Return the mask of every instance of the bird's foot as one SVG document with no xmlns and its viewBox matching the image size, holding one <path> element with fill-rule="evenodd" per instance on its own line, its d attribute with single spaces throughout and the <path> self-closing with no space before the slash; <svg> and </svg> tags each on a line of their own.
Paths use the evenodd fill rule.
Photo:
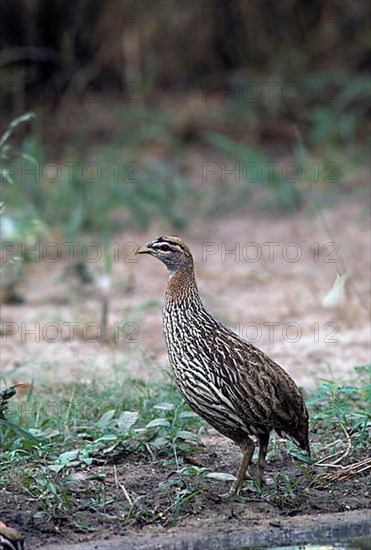
<svg viewBox="0 0 371 550">
<path fill-rule="evenodd" d="M 231 499 L 239 495 L 242 491 L 242 484 L 233 483 L 229 491 L 228 492 L 217 495 L 221 498 L 226 500 Z M 262 490 L 265 486 L 270 485 L 270 480 L 267 481 L 264 475 L 260 475 L 256 477 L 246 476 L 246 478 L 251 480 L 255 483 L 256 488 Z M 249 492 L 249 487 L 245 489 Z"/>
<path fill-rule="evenodd" d="M 233 488 L 225 493 L 223 493 L 218 495 L 221 499 L 225 500 L 229 500 L 235 497 L 236 495 L 237 494 L 235 489 Z"/>
<path fill-rule="evenodd" d="M 230 490 L 225 493 L 219 494 L 219 497 L 223 499 L 224 500 L 229 500 L 235 498 L 240 492 L 242 486 L 240 483 L 234 482 L 231 487 Z"/>
</svg>

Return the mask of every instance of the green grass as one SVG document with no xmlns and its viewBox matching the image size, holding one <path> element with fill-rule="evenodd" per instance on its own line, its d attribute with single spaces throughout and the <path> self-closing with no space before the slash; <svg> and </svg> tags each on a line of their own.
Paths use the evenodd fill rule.
<svg viewBox="0 0 371 550">
<path fill-rule="evenodd" d="M 17 141 L 11 141 L 12 134 L 19 124 L 30 120 L 29 114 L 15 119 L 2 137 L 1 162 L 2 190 L 7 209 L 26 223 L 34 219 L 42 221 L 51 231 L 70 239 L 87 232 L 101 234 L 129 227 L 147 228 L 153 219 L 161 219 L 169 226 L 179 230 L 192 220 L 192 213 L 200 198 L 197 190 L 191 186 L 177 157 L 180 145 L 176 136 L 175 119 L 160 110 L 135 109 L 132 114 L 125 112 L 118 113 L 126 130 L 112 136 L 108 143 L 99 144 L 92 142 L 89 132 L 90 127 L 81 127 L 65 150 L 54 151 L 41 141 L 41 119 L 36 119 L 30 132 L 17 150 Z M 154 143 L 168 152 L 164 155 L 154 155 L 147 151 Z"/>
<path fill-rule="evenodd" d="M 216 133 L 206 134 L 205 139 L 214 149 L 217 154 L 227 160 L 226 168 L 234 171 L 237 165 L 237 180 L 240 180 L 238 184 L 228 183 L 229 194 L 220 198 L 222 203 L 213 205 L 213 210 L 229 208 L 234 210 L 241 200 L 245 201 L 252 197 L 254 191 L 258 190 L 263 194 L 263 198 L 260 202 L 260 208 L 269 209 L 273 206 L 285 212 L 295 212 L 302 206 L 304 195 L 298 184 L 289 181 L 275 161 L 267 155 L 256 149 Z M 231 180 L 235 178 L 233 173 Z"/>
<path fill-rule="evenodd" d="M 197 196 L 196 190 L 192 190 L 185 177 L 181 174 L 176 166 L 168 162 L 151 159 L 139 162 L 131 157 L 123 157 L 111 165 L 106 159 L 95 160 L 88 157 L 76 160 L 73 156 L 58 163 L 59 170 L 58 181 L 54 182 L 48 179 L 47 164 L 45 160 L 36 160 L 37 171 L 36 175 L 31 171 L 33 167 L 29 161 L 18 161 L 16 172 L 21 175 L 21 182 L 15 182 L 6 194 L 8 206 L 16 211 L 26 197 L 28 201 L 28 209 L 21 208 L 23 217 L 40 219 L 52 230 L 61 232 L 68 238 L 73 238 L 85 232 L 99 233 L 117 230 L 131 226 L 146 228 L 153 219 L 160 217 L 164 222 L 175 228 L 182 228 L 186 223 L 185 209 L 191 210 Z M 73 172 L 62 164 L 76 162 Z M 89 164 L 93 167 L 90 175 L 84 170 Z M 89 181 L 89 177 L 97 181 Z"/>
<path fill-rule="evenodd" d="M 200 451 L 200 434 L 205 429 L 203 421 L 185 404 L 171 379 L 147 384 L 118 375 L 114 382 L 56 386 L 45 388 L 31 388 L 26 398 L 11 398 L 4 420 L 0 422 L 0 475 L 2 488 L 37 504 L 36 516 L 51 521 L 80 509 L 82 496 L 77 488 L 79 479 L 86 477 L 90 482 L 86 498 L 101 510 L 114 500 L 109 482 L 99 469 L 105 465 L 119 464 L 127 456 L 134 453 L 158 467 L 166 467 L 169 473 L 166 481 L 159 482 L 158 491 L 173 491 L 167 509 L 162 511 L 167 525 L 174 524 L 179 516 L 183 505 L 201 493 L 197 483 L 199 477 L 208 477 L 211 482 L 230 479 L 228 474 L 217 474 L 204 468 L 183 463 L 185 454 Z M 324 454 L 330 456 L 336 452 L 343 453 L 351 438 L 351 448 L 346 461 L 357 461 L 357 456 L 366 450 L 369 443 L 371 421 L 369 405 L 371 396 L 370 378 L 371 366 L 356 367 L 357 379 L 353 385 L 340 386 L 331 380 L 321 384 L 308 400 L 311 422 L 310 428 L 314 461 Z M 313 483 L 321 482 L 323 470 L 313 468 L 290 443 L 272 443 L 270 461 L 280 463 L 286 450 L 294 458 L 300 473 Z M 273 477 L 279 496 L 272 497 L 272 488 L 266 488 L 263 493 L 253 484 L 250 489 L 264 499 L 279 498 L 282 505 L 295 494 L 296 481 L 279 472 Z M 124 518 L 128 523 L 159 520 L 139 499 L 133 503 Z"/>
<path fill-rule="evenodd" d="M 85 471 L 88 467 L 114 461 L 123 452 L 136 452 L 160 456 L 176 469 L 180 468 L 178 454 L 199 446 L 199 431 L 202 426 L 201 419 L 184 404 L 172 382 L 145 385 L 139 381 L 121 380 L 101 386 L 97 383 L 47 388 L 36 391 L 32 387 L 24 401 L 11 400 L 6 415 L 9 424 L 5 421 L 0 422 L 1 473 L 2 485 L 16 492 L 20 491 L 32 500 L 38 498 L 39 514 L 54 518 L 79 506 L 71 488 L 71 480 L 76 473 Z M 102 487 L 97 486 L 97 497 Z"/>
<path fill-rule="evenodd" d="M 358 446 L 365 446 L 369 445 L 371 412 L 370 410 L 371 396 L 371 365 L 365 365 L 354 368 L 358 378 L 352 384 L 339 386 L 336 382 L 329 380 L 322 383 L 318 388 L 315 394 L 308 400 L 308 404 L 312 411 L 311 418 L 312 430 L 320 429 L 325 424 L 329 434 L 338 435 L 341 431 L 353 437 L 353 445 Z"/>
</svg>

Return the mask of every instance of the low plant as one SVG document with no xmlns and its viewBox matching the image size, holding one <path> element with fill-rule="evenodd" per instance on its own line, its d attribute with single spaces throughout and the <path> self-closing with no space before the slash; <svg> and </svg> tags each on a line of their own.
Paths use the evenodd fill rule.
<svg viewBox="0 0 371 550">
<path fill-rule="evenodd" d="M 56 523 L 68 513 L 74 520 L 76 529 L 84 531 L 92 529 L 79 514 L 82 506 L 110 521 L 119 518 L 129 524 L 161 523 L 166 526 L 174 525 L 188 505 L 210 487 L 211 491 L 223 482 L 234 479 L 230 472 L 220 472 L 207 466 L 208 462 L 187 459 L 204 449 L 199 439 L 205 424 L 184 402 L 172 380 L 146 383 L 122 377 L 117 370 L 115 381 L 55 386 L 46 388 L 31 386 L 27 394 L 16 399 L 5 391 L 0 426 L 0 480 L 5 495 L 10 492 L 33 505 L 35 518 Z M 353 385 L 342 385 L 330 380 L 322 383 L 307 401 L 310 414 L 310 432 L 313 454 L 311 462 L 298 455 L 291 444 L 283 440 L 276 440 L 274 447 L 274 479 L 263 490 L 252 480 L 247 484 L 249 488 L 238 497 L 239 501 L 268 501 L 281 508 L 294 506 L 301 490 L 297 481 L 305 478 L 309 485 L 335 483 L 371 469 L 371 462 L 367 455 L 371 425 L 369 406 L 371 393 L 370 382 L 370 366 L 356 367 L 357 379 Z M 136 495 L 132 487 L 130 496 L 124 486 L 110 474 L 130 456 L 136 456 L 139 461 L 138 469 L 149 463 L 154 472 L 162 472 L 160 479 L 151 482 L 151 493 Z M 298 470 L 297 477 L 287 470 L 276 472 L 279 462 L 287 461 L 287 450 Z"/>
</svg>

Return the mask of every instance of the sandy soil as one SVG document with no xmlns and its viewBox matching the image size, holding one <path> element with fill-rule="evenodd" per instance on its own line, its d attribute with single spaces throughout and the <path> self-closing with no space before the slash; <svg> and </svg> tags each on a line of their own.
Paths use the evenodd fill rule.
<svg viewBox="0 0 371 550">
<path fill-rule="evenodd" d="M 217 317 L 270 355 L 289 372 L 300 385 L 310 388 L 321 378 L 345 379 L 353 374 L 353 366 L 370 362 L 368 309 L 370 305 L 370 235 L 366 207 L 361 201 L 347 198 L 324 211 L 324 216 L 332 235 L 327 233 L 320 219 L 316 215 L 302 213 L 283 219 L 250 212 L 219 220 L 211 220 L 189 228 L 182 236 L 193 249 L 200 292 L 206 305 Z M 149 257 L 133 257 L 133 247 L 167 232 L 167 228 L 159 225 L 146 232 L 117 235 L 113 247 L 120 252 L 114 260 L 108 324 L 110 337 L 117 342 L 105 343 L 97 334 L 96 324 L 101 322 L 101 293 L 98 282 L 103 270 L 101 262 L 87 262 L 87 267 L 95 279 L 95 284 L 83 285 L 72 272 L 71 266 L 66 257 L 55 263 L 44 261 L 30 265 L 19 291 L 26 301 L 18 305 L 2 304 L 1 317 L 4 327 L 18 332 L 12 336 L 2 335 L 1 373 L 6 382 L 34 380 L 36 384 L 50 380 L 87 380 L 98 376 L 111 377 L 117 369 L 145 379 L 161 376 L 162 370 L 168 368 L 161 323 L 161 304 L 167 278 L 164 266 Z M 337 271 L 342 269 L 341 256 L 351 277 L 344 301 L 331 309 L 323 307 L 323 300 L 333 285 Z M 116 322 L 123 325 L 119 341 L 114 337 Z M 76 250 L 81 250 L 85 243 L 97 240 L 86 238 Z"/>
</svg>

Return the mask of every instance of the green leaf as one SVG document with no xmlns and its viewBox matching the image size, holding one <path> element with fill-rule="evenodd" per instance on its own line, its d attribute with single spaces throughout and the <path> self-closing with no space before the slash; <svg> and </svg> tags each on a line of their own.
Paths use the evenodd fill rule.
<svg viewBox="0 0 371 550">
<path fill-rule="evenodd" d="M 113 409 L 111 410 L 109 410 L 103 414 L 97 422 L 97 424 L 98 426 L 103 428 L 109 426 L 111 422 L 111 421 L 115 414 L 115 410 Z"/>
<path fill-rule="evenodd" d="M 294 457 L 302 462 L 307 463 L 305 464 L 310 464 L 314 463 L 314 460 L 310 457 L 299 450 L 293 447 L 290 449 L 288 449 L 288 453 L 289 455 Z"/>
<path fill-rule="evenodd" d="M 359 389 L 355 386 L 342 386 L 337 388 L 340 393 L 347 394 L 357 393 Z"/>
<path fill-rule="evenodd" d="M 47 467 L 52 471 L 56 473 L 58 473 L 66 466 L 63 464 L 52 464 Z"/>
<path fill-rule="evenodd" d="M 168 427 L 170 426 L 170 422 L 167 420 L 163 418 L 156 418 L 149 422 L 146 426 L 146 428 L 150 428 L 157 427 L 161 426 Z"/>
<path fill-rule="evenodd" d="M 115 444 L 103 449 L 103 454 L 109 454 L 111 452 L 117 447 L 118 443 Z"/>
<path fill-rule="evenodd" d="M 208 478 L 217 480 L 222 481 L 235 481 L 236 479 L 237 478 L 233 475 L 228 473 L 220 472 L 211 472 L 205 475 Z"/>
<path fill-rule="evenodd" d="M 179 473 L 183 475 L 200 475 L 204 473 L 208 469 L 205 467 L 200 467 L 192 465 L 190 466 L 186 466 L 179 470 Z"/>
<path fill-rule="evenodd" d="M 35 166 L 37 166 L 38 163 L 37 163 L 36 159 L 32 156 L 26 153 L 22 153 L 21 156 L 23 159 L 28 161 Z"/>
<path fill-rule="evenodd" d="M 9 138 L 13 132 L 16 127 L 20 124 L 24 122 L 27 122 L 36 117 L 35 113 L 31 112 L 30 112 L 13 119 L 12 121 L 8 127 L 8 128 L 1 137 L 0 140 L 0 150 L 4 150 L 4 147 L 6 142 Z"/>
<path fill-rule="evenodd" d="M 125 411 L 120 414 L 118 421 L 118 423 L 120 431 L 127 432 L 129 431 L 131 427 L 135 424 L 139 416 L 139 412 L 138 412 Z"/>
<path fill-rule="evenodd" d="M 200 418 L 198 414 L 192 411 L 184 411 L 179 414 L 179 418 Z"/>
<path fill-rule="evenodd" d="M 1 174 L 4 179 L 10 184 L 14 184 L 14 181 L 10 174 L 10 172 L 4 168 L 1 168 Z"/>
<path fill-rule="evenodd" d="M 160 403 L 162 404 L 155 405 L 154 408 L 155 409 L 168 411 L 176 409 L 175 408 L 175 404 L 171 403 Z"/>
<path fill-rule="evenodd" d="M 166 446 L 170 443 L 169 442 L 166 438 L 162 437 L 157 437 L 152 443 L 151 441 L 151 445 L 157 448 L 161 448 Z"/>
<path fill-rule="evenodd" d="M 110 434 L 105 434 L 99 438 L 93 441 L 95 442 L 92 443 L 96 444 L 103 441 L 116 441 L 118 437 L 117 436 L 116 434 L 108 433 Z"/>
<path fill-rule="evenodd" d="M 68 451 L 63 453 L 59 455 L 58 460 L 60 462 L 65 464 L 72 460 L 74 460 L 78 457 L 79 453 L 79 450 L 75 450 L 71 451 Z"/>
<path fill-rule="evenodd" d="M 177 438 L 189 441 L 194 441 L 198 442 L 198 438 L 197 435 L 191 432 L 183 430 L 182 430 L 178 432 L 177 431 L 176 438 Z"/>
<path fill-rule="evenodd" d="M 33 436 L 29 431 L 23 430 L 23 429 L 4 418 L 0 418 L 0 424 L 3 424 L 9 428 L 16 432 L 23 437 L 32 441 L 37 444 L 41 444 L 40 440 Z"/>
<path fill-rule="evenodd" d="M 13 119 L 9 126 L 9 128 L 14 128 L 18 125 L 24 122 L 27 122 L 31 120 L 36 118 L 36 116 L 34 112 L 29 112 L 27 113 L 26 113 Z"/>
</svg>

